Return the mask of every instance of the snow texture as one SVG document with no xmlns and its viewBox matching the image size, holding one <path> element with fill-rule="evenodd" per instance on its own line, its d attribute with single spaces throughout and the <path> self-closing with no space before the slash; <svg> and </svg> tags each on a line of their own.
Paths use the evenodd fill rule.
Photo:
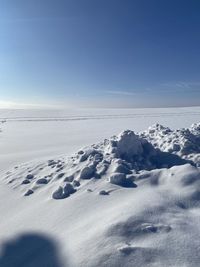
<svg viewBox="0 0 200 267">
<path fill-rule="evenodd" d="M 187 129 L 173 130 L 158 124 L 149 127 L 147 131 L 136 133 L 130 130 L 126 130 L 117 135 L 98 143 L 81 149 L 70 157 L 64 156 L 37 162 L 32 162 L 21 164 L 2 174 L 2 186 L 5 190 L 0 190 L 0 199 L 5 200 L 5 206 L 0 207 L 1 214 L 6 214 L 2 218 L 1 226 L 3 236 L 12 241 L 10 233 L 16 233 L 16 225 L 21 232 L 37 229 L 39 233 L 46 231 L 54 240 L 45 237 L 37 233 L 19 236 L 12 245 L 6 245 L 5 241 L 1 240 L 0 244 L 3 248 L 0 258 L 0 266 L 11 267 L 15 258 L 15 266 L 21 266 L 21 257 L 17 257 L 13 251 L 19 251 L 23 258 L 26 266 L 36 260 L 37 266 L 46 266 L 45 258 L 49 252 L 44 249 L 44 256 L 40 248 L 35 247 L 35 240 L 52 249 L 51 257 L 55 254 L 55 267 L 67 266 L 78 267 L 84 266 L 93 267 L 99 266 L 104 267 L 137 267 L 141 266 L 154 267 L 167 266 L 180 267 L 199 267 L 200 257 L 199 251 L 200 243 L 200 170 L 199 166 L 200 150 L 200 124 L 196 123 Z M 21 253 L 25 251 L 23 241 L 28 239 L 31 246 L 27 253 Z M 30 253 L 31 247 L 35 248 L 34 253 Z M 54 244 L 58 238 L 60 246 Z M 59 249 L 59 260 L 55 247 Z M 39 226 L 36 218 L 40 220 Z"/>
<path fill-rule="evenodd" d="M 68 197 L 77 191 L 74 186 L 81 188 L 87 180 L 95 180 L 102 179 L 113 184 L 124 187 L 134 187 L 133 175 L 142 170 L 149 170 L 164 168 L 170 168 L 173 166 L 182 165 L 188 163 L 195 164 L 194 162 L 183 157 L 184 154 L 176 153 L 177 150 L 172 151 L 168 148 L 162 149 L 161 140 L 166 143 L 165 139 L 162 135 L 166 134 L 169 140 L 168 133 L 173 134 L 171 130 L 158 125 L 149 128 L 148 133 L 137 135 L 133 131 L 127 130 L 100 143 L 82 149 L 71 157 L 56 159 L 51 159 L 46 162 L 33 166 L 25 165 L 10 172 L 6 175 L 5 180 L 15 188 L 20 188 L 25 196 L 29 196 L 38 191 L 40 191 L 41 187 L 48 186 L 52 187 L 52 185 L 57 186 L 56 190 L 52 192 L 52 199 L 63 199 Z M 184 143 L 182 142 L 185 152 L 187 146 L 189 152 L 188 143 L 184 135 Z M 193 145 L 192 153 L 197 152 L 199 148 Z M 189 130 L 182 130 L 181 133 L 187 131 Z M 159 150 L 157 143 L 160 145 Z M 196 132 L 196 127 L 193 126 Z M 170 144 L 169 146 L 176 147 Z"/>
</svg>

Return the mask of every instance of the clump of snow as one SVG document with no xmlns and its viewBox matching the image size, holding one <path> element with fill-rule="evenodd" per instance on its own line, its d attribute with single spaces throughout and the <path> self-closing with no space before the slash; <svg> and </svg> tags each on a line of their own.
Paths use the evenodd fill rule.
<svg viewBox="0 0 200 267">
<path fill-rule="evenodd" d="M 67 196 L 65 195 L 62 187 L 61 186 L 54 192 L 53 193 L 52 197 L 55 199 L 62 199 L 68 196 L 67 194 Z"/>
<path fill-rule="evenodd" d="M 74 178 L 74 176 L 72 175 L 65 177 L 64 181 L 67 182 L 73 182 Z"/>
<path fill-rule="evenodd" d="M 143 148 L 141 140 L 138 137 L 133 131 L 127 130 L 123 132 L 118 136 L 116 144 L 118 155 L 119 153 L 120 158 L 123 158 L 128 160 L 132 158 L 134 156 L 140 156 L 143 152 Z"/>
<path fill-rule="evenodd" d="M 89 165 L 85 167 L 81 170 L 80 175 L 80 179 L 89 179 L 93 177 L 95 173 L 95 169 L 94 165 Z"/>
<path fill-rule="evenodd" d="M 26 179 L 22 181 L 22 184 L 29 184 L 30 182 L 30 180 Z"/>
<path fill-rule="evenodd" d="M 116 166 L 114 168 L 114 172 L 122 173 L 127 174 L 131 174 L 132 173 L 129 167 L 130 166 L 125 165 L 127 164 L 123 162 L 120 164 L 116 164 Z"/>
<path fill-rule="evenodd" d="M 79 187 L 80 186 L 80 182 L 78 180 L 74 180 L 72 184 L 73 184 L 74 187 Z"/>
<path fill-rule="evenodd" d="M 101 190 L 100 192 L 99 190 L 99 195 L 109 195 L 109 192 L 105 190 Z"/>
<path fill-rule="evenodd" d="M 125 186 L 126 184 L 126 175 L 122 173 L 115 173 L 111 175 L 109 179 L 110 183 L 122 186 Z"/>
<path fill-rule="evenodd" d="M 195 123 L 191 125 L 189 129 L 191 133 L 193 133 L 195 136 L 200 137 L 200 123 Z"/>
<path fill-rule="evenodd" d="M 47 184 L 48 182 L 49 181 L 45 178 L 41 178 L 37 180 L 36 183 L 39 184 Z"/>
<path fill-rule="evenodd" d="M 26 177 L 26 179 L 28 179 L 29 180 L 34 178 L 34 175 L 30 174 L 29 173 Z"/>
<path fill-rule="evenodd" d="M 23 195 L 28 196 L 34 193 L 34 191 L 30 189 L 28 190 L 27 191 L 27 192 Z"/>
<path fill-rule="evenodd" d="M 59 186 L 59 188 L 54 192 L 53 193 L 52 197 L 55 199 L 63 199 L 68 197 L 75 192 L 76 192 L 76 191 L 70 183 L 66 183 L 64 187 Z"/>
<path fill-rule="evenodd" d="M 66 183 L 63 189 L 63 190 L 65 194 L 70 194 L 68 195 L 75 193 L 76 191 L 70 183 Z"/>
<path fill-rule="evenodd" d="M 161 151 L 168 152 L 178 155 L 183 158 L 192 160 L 194 162 L 198 164 L 200 157 L 200 123 L 195 123 L 197 124 L 193 124 L 190 128 L 184 128 L 176 130 L 172 130 L 167 127 L 161 126 L 163 125 L 156 124 L 148 128 L 148 130 L 140 133 L 140 137 L 144 138 L 150 142 L 155 148 L 159 148 Z"/>
</svg>

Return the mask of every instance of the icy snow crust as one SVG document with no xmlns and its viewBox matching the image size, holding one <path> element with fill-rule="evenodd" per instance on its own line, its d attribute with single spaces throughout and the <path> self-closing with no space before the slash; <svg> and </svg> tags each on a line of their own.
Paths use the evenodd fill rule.
<svg viewBox="0 0 200 267">
<path fill-rule="evenodd" d="M 200 145 L 200 124 L 194 124 L 188 129 L 175 130 L 156 124 L 144 132 L 136 134 L 132 131 L 127 130 L 100 143 L 81 149 L 71 157 L 63 157 L 38 163 L 29 163 L 15 167 L 15 169 L 6 173 L 3 179 L 9 186 L 19 192 L 21 198 L 28 202 L 31 210 L 31 203 L 47 201 L 48 211 L 53 204 L 52 212 L 48 212 L 44 221 L 40 225 L 41 229 L 46 229 L 47 225 L 53 231 L 56 224 L 62 239 L 65 254 L 65 238 L 71 237 L 70 252 L 71 261 L 70 265 L 64 262 L 61 266 L 85 266 L 89 267 L 104 266 L 119 267 L 123 266 L 127 267 L 152 266 L 150 267 L 171 266 L 176 267 L 189 266 L 194 267 L 199 266 L 200 258 L 199 250 L 200 244 L 200 228 L 199 224 L 200 216 L 200 171 L 199 167 Z M 37 213 L 42 215 L 44 211 L 39 205 Z M 20 216 L 17 220 L 18 226 L 25 217 Z M 61 203 L 59 207 L 52 203 Z M 34 211 L 32 217 L 34 222 Z M 29 213 L 29 223 L 31 217 Z M 13 265 L 4 265 L 8 267 Z"/>
</svg>

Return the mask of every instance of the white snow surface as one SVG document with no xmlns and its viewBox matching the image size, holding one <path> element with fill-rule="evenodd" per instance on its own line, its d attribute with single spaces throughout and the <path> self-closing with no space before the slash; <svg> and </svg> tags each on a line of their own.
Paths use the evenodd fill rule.
<svg viewBox="0 0 200 267">
<path fill-rule="evenodd" d="M 154 147 L 158 148 L 163 151 L 172 153 L 181 156 L 182 158 L 189 159 L 200 165 L 200 123 L 194 123 L 196 124 L 192 124 L 189 128 L 184 128 L 175 130 L 171 130 L 169 127 L 165 127 L 159 124 L 156 124 L 148 128 L 148 130 L 141 133 L 140 134 L 141 137 L 145 138 L 150 142 L 152 143 Z"/>
<path fill-rule="evenodd" d="M 200 139 L 200 126 L 199 122 L 200 108 L 179 108 L 175 109 L 115 110 L 88 111 L 67 114 L 60 111 L 0 111 L 2 122 L 0 136 L 1 162 L 0 199 L 0 230 L 0 267 L 31 267 L 35 266 L 70 267 L 122 266 L 129 267 L 149 266 L 153 267 L 168 266 L 199 266 L 200 258 L 200 171 L 199 167 Z M 119 130 L 120 134 L 111 136 Z"/>
</svg>

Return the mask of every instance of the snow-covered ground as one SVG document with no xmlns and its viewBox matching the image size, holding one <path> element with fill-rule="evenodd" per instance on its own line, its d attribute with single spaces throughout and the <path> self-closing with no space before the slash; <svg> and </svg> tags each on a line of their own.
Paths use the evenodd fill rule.
<svg viewBox="0 0 200 267">
<path fill-rule="evenodd" d="M 175 129 L 184 127 L 188 127 L 193 123 L 199 121 L 200 115 L 200 107 L 192 107 L 194 108 L 146 109 L 117 109 L 65 110 L 0 110 L 0 121 L 7 121 L 0 125 L 1 132 L 0 139 L 0 170 L 4 170 L 18 163 L 38 159 L 44 157 L 53 157 L 56 155 L 66 154 L 70 155 L 81 147 L 95 143 L 127 129 L 133 130 L 137 132 L 145 130 L 150 126 L 156 123 Z"/>
<path fill-rule="evenodd" d="M 0 169 L 1 173 L 0 188 L 0 215 L 0 266 L 13 267 L 51 266 L 56 267 L 66 266 L 85 267 L 107 266 L 111 267 L 168 266 L 199 266 L 200 258 L 200 173 L 199 169 L 200 153 L 200 108 L 194 108 L 97 110 L 60 111 L 56 110 L 0 110 L 1 129 L 0 136 Z"/>
</svg>

